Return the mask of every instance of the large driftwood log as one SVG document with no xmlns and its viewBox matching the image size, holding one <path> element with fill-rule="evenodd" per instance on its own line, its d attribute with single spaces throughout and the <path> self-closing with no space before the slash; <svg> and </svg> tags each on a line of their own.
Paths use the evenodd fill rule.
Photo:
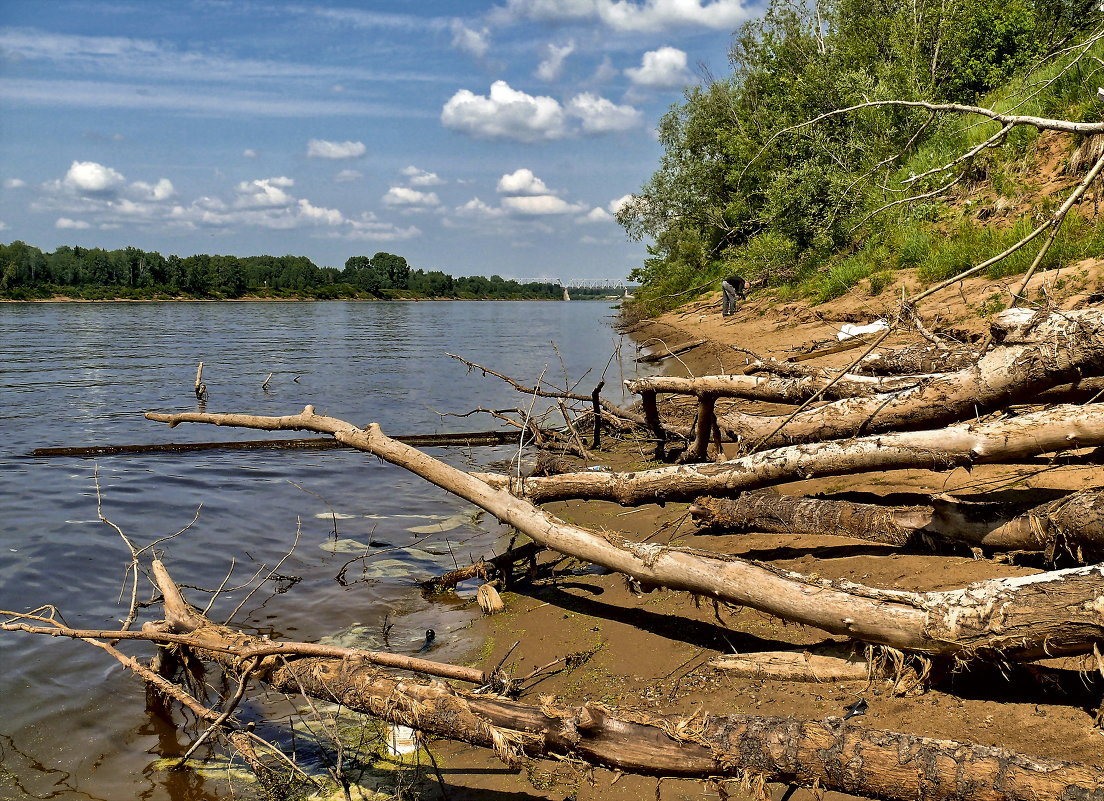
<svg viewBox="0 0 1104 801">
<path fill-rule="evenodd" d="M 463 692 L 439 683 L 397 678 L 365 664 L 337 661 L 323 668 L 306 658 L 257 666 L 252 675 L 280 692 L 305 694 L 423 732 L 492 749 L 510 763 L 521 756 L 569 758 L 626 772 L 667 777 L 728 777 L 809 785 L 896 801 L 993 801 L 1070 799 L 1104 801 L 1104 774 L 1089 766 L 1032 757 L 1001 749 L 859 727 L 834 718 L 822 722 L 742 715 L 676 717 L 639 714 L 616 714 L 596 704 L 564 709 L 547 702 L 538 707 L 506 699 Z M 247 643 L 249 638 L 211 623 L 188 607 L 161 563 L 154 562 L 154 576 L 165 598 L 166 626 L 212 644 Z M 199 652 L 234 675 L 241 671 L 242 663 L 219 649 Z"/>
<path fill-rule="evenodd" d="M 981 352 L 968 346 L 957 348 L 947 348 L 931 344 L 919 344 L 905 347 L 897 350 L 876 351 L 863 358 L 854 369 L 874 375 L 889 376 L 914 374 L 945 370 L 957 370 L 967 368 L 979 359 Z"/>
<path fill-rule="evenodd" d="M 769 488 L 744 493 L 734 499 L 701 496 L 688 509 L 697 527 L 715 529 L 725 533 L 749 531 L 795 535 L 822 534 L 848 537 L 900 546 L 907 543 L 932 520 L 932 509 L 924 506 L 898 507 L 782 495 Z"/>
<path fill-rule="evenodd" d="M 1079 379 L 1083 373 L 1094 374 L 1104 367 L 1104 313 L 1094 309 L 1039 316 L 1025 309 L 1013 309 L 998 316 L 993 325 L 994 338 L 1000 345 L 972 365 L 955 373 L 931 376 L 910 389 L 837 401 L 793 414 L 792 418 L 756 415 L 733 411 L 720 416 L 718 421 L 727 438 L 752 442 L 758 447 L 775 447 L 783 444 L 831 440 L 886 431 L 903 431 L 930 428 L 970 418 L 1007 405 L 1030 400 L 1044 390 Z"/>
<path fill-rule="evenodd" d="M 320 416 L 308 405 L 301 414 L 283 417 L 190 413 L 172 415 L 148 413 L 147 418 L 167 423 L 196 422 L 273 430 L 301 429 L 332 433 L 335 438 L 398 465 L 475 504 L 544 545 L 565 554 L 632 576 L 644 583 L 686 591 L 753 608 L 834 633 L 911 652 L 963 657 L 1000 655 L 1012 659 L 1032 659 L 1047 655 L 1087 653 L 1104 634 L 1104 565 L 982 582 L 957 590 L 921 593 L 879 589 L 843 581 L 831 582 L 732 557 L 632 541 L 610 532 L 598 534 L 565 523 L 526 501 L 388 437 L 374 423 L 363 430 L 337 418 Z M 1096 425 L 1104 436 L 1104 410 L 1096 414 Z M 1071 417 L 1081 424 L 1092 417 L 1084 410 Z"/>
<path fill-rule="evenodd" d="M 735 499 L 704 497 L 696 499 L 689 511 L 698 527 L 711 527 L 731 531 L 754 531 L 792 534 L 830 534 L 901 546 L 920 534 L 938 540 L 997 550 L 1054 550 L 1058 545 L 1074 551 L 1081 549 L 1097 555 L 1104 549 L 1104 490 L 1083 491 L 1024 510 L 1008 503 L 966 501 L 947 496 L 932 497 L 930 505 L 902 507 L 783 495 L 769 489 L 747 492 Z"/>
<path fill-rule="evenodd" d="M 910 376 L 878 377 L 855 375 L 830 376 L 822 373 L 787 377 L 744 375 L 721 375 L 694 377 L 658 376 L 624 381 L 628 390 L 635 394 L 653 392 L 743 399 L 764 402 L 797 405 L 821 393 L 828 399 L 843 399 L 911 389 L 942 374 Z"/>
<path fill-rule="evenodd" d="M 491 485 L 510 488 L 515 494 L 536 502 L 582 498 L 609 500 L 626 506 L 671 501 L 688 501 L 703 495 L 725 496 L 769 486 L 821 476 L 841 475 L 895 469 L 919 469 L 940 470 L 1006 461 L 1072 449 L 1104 445 L 1104 405 L 1062 406 L 996 421 L 949 426 L 938 430 L 891 433 L 838 442 L 814 443 L 778 448 L 715 464 L 682 465 L 625 473 L 581 472 L 518 480 L 495 474 L 480 474 Z"/>
</svg>

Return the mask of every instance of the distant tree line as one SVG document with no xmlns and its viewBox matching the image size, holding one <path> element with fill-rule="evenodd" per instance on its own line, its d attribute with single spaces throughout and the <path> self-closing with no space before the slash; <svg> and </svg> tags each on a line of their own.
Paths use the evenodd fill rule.
<svg viewBox="0 0 1104 801">
<path fill-rule="evenodd" d="M 519 282 L 496 275 L 455 277 L 438 270 L 412 269 L 405 257 L 381 251 L 373 256 L 350 256 L 343 269 L 316 266 L 308 257 L 291 255 L 242 257 L 200 254 L 183 257 L 130 247 L 116 250 L 63 246 L 49 254 L 19 240 L 0 247 L 0 298 L 31 299 L 63 295 L 89 299 L 178 297 L 195 298 L 237 298 L 249 296 L 328 299 L 345 298 L 432 298 L 561 299 L 564 287 L 550 282 Z M 609 293 L 605 290 L 572 289 L 572 297 L 601 296 Z"/>
</svg>

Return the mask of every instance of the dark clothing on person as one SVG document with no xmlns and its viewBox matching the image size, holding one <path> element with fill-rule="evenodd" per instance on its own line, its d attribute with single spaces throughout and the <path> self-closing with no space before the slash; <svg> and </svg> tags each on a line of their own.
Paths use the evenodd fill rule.
<svg viewBox="0 0 1104 801">
<path fill-rule="evenodd" d="M 722 280 L 723 301 L 722 306 L 722 315 L 726 317 L 736 312 L 736 303 L 737 297 L 746 301 L 746 291 L 747 283 L 745 279 L 738 275 L 734 275 Z"/>
</svg>

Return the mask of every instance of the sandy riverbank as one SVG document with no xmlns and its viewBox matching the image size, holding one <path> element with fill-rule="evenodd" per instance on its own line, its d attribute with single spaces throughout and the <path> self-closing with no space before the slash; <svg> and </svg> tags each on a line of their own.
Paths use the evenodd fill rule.
<svg viewBox="0 0 1104 801">
<path fill-rule="evenodd" d="M 589 566 L 573 565 L 552 578 L 504 595 L 509 612 L 481 621 L 487 638 L 485 664 L 495 664 L 517 640 L 520 644 L 507 662 L 515 676 L 569 654 L 587 655 L 573 668 L 551 676 L 528 695 L 530 703 L 546 693 L 569 705 L 596 701 L 616 709 L 691 714 L 699 710 L 817 719 L 838 715 L 861 695 L 870 706 L 853 724 L 1004 747 L 1031 754 L 1104 766 L 1104 738 L 1091 728 L 1092 717 L 1085 708 L 1100 701 L 1088 691 L 1076 697 L 991 674 L 951 676 L 920 697 L 893 697 L 881 686 L 862 683 L 802 684 L 735 678 L 706 664 L 718 654 L 810 646 L 825 641 L 827 635 L 747 609 L 714 608 L 687 595 L 661 590 L 634 596 L 621 576 L 602 574 Z M 682 503 L 628 509 L 599 501 L 549 503 L 550 512 L 584 526 L 620 531 L 631 537 L 727 553 L 833 579 L 845 578 L 879 587 L 918 590 L 948 589 L 991 577 L 1029 574 L 1036 571 L 969 555 L 939 556 L 831 536 L 781 538 L 781 534 L 698 535 Z M 633 337 L 655 348 L 707 341 L 664 365 L 672 373 L 701 375 L 735 370 L 748 358 L 732 345 L 781 358 L 810 343 L 833 340 L 842 323 L 867 323 L 886 313 L 901 296 L 901 283 L 874 297 L 860 290 L 818 308 L 754 293 L 732 318 L 721 318 L 717 295 L 640 326 Z M 487 753 L 444 743 L 439 744 L 452 799 L 605 799 L 613 801 L 658 797 L 668 800 L 718 798 L 717 790 L 699 782 L 666 781 L 656 796 L 656 781 L 599 770 L 589 776 L 545 762 L 527 776 L 508 769 Z M 781 487 L 781 492 L 851 498 L 892 495 L 906 503 L 940 491 L 968 495 L 1000 487 L 1037 490 L 1080 489 L 1104 484 L 1100 466 L 1078 465 L 1038 472 L 1038 467 L 994 466 L 940 473 L 912 470 L 810 480 Z M 969 281 L 926 303 L 923 309 L 926 321 L 967 333 L 985 330 L 985 308 L 1008 296 L 1020 278 L 1000 282 Z M 1099 262 L 1036 278 L 1031 292 L 1045 292 L 1067 308 L 1087 303 L 1100 293 L 1104 273 Z M 643 448 L 619 447 L 601 458 L 616 469 L 639 467 L 649 459 Z M 861 350 L 820 358 L 818 365 L 843 365 Z M 815 796 L 801 789 L 787 799 L 804 801 Z M 787 788 L 772 786 L 771 798 L 780 799 Z M 730 798 L 743 798 L 739 790 L 730 787 Z M 827 792 L 828 800 L 849 797 Z"/>
</svg>

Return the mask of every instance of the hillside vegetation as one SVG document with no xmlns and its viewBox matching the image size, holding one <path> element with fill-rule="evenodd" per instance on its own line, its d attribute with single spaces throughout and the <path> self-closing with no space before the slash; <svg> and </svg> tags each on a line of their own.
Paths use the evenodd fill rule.
<svg viewBox="0 0 1104 801">
<path fill-rule="evenodd" d="M 1002 129 L 1000 123 L 972 115 L 942 114 L 896 105 L 870 106 L 845 113 L 830 113 L 875 101 L 894 100 L 973 104 L 1008 113 L 1095 122 L 1104 118 L 1104 104 L 1097 99 L 1104 55 L 1099 4 L 1078 0 L 919 0 L 910 4 L 833 0 L 818 6 L 775 0 L 765 15 L 737 32 L 730 55 L 732 74 L 692 89 L 659 123 L 664 153 L 657 171 L 618 216 L 631 237 L 649 240 L 649 258 L 631 276 L 645 284 L 636 296 L 647 313 L 670 309 L 716 287 L 722 277 L 736 272 L 757 283 L 818 302 L 837 297 L 862 280 L 876 294 L 900 268 L 917 268 L 922 280 L 934 283 L 1006 249 L 1053 211 L 1100 153 L 1099 136 L 1085 139 L 1018 126 L 988 147 L 979 147 Z M 1067 218 L 1040 268 L 1046 269 L 1101 252 L 1104 236 L 1097 223 L 1097 201 L 1090 191 Z M 1035 255 L 1026 249 L 991 267 L 994 276 L 1024 271 Z"/>
</svg>

